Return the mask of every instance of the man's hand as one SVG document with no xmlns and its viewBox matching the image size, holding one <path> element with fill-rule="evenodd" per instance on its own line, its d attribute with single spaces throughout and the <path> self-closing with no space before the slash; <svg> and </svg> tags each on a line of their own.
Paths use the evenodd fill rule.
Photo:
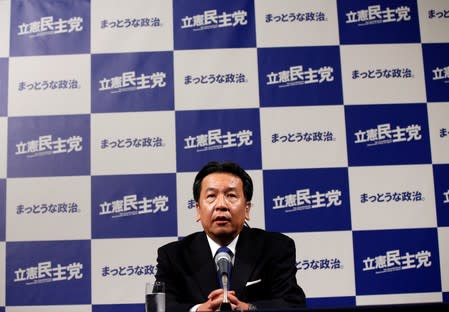
<svg viewBox="0 0 449 312">
<path fill-rule="evenodd" d="M 228 294 L 228 300 L 231 304 L 231 306 L 233 310 L 242 311 L 248 311 L 249 309 L 249 304 L 245 302 L 241 301 L 235 296 L 235 292 L 233 291 L 229 291 Z"/>
<path fill-rule="evenodd" d="M 214 311 L 218 311 L 223 301 L 224 293 L 223 289 L 217 289 L 209 293 L 208 300 L 202 303 L 197 309 L 198 312 Z M 228 300 L 231 304 L 233 310 L 242 311 L 246 311 L 250 308 L 248 304 L 239 300 L 236 296 L 234 291 L 228 291 Z"/>
<path fill-rule="evenodd" d="M 217 289 L 213 291 L 208 295 L 208 300 L 202 303 L 197 309 L 198 312 L 209 311 L 217 311 L 220 307 L 220 306 L 223 301 L 223 293 L 224 293 L 223 289 Z"/>
</svg>

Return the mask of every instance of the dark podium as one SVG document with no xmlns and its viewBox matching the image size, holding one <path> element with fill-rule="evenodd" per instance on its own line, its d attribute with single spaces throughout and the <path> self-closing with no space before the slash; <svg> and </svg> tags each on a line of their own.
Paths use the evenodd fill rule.
<svg viewBox="0 0 449 312">
<path fill-rule="evenodd" d="M 292 311 L 305 312 L 309 311 L 312 312 L 328 312 L 332 311 L 343 312 L 374 312 L 383 311 L 394 312 L 398 311 L 405 312 L 422 312 L 445 311 L 449 311 L 449 302 L 436 302 L 434 303 L 425 303 L 403 304 L 374 305 L 361 306 L 345 307 L 325 307 L 294 309 L 279 309 L 261 310 L 257 310 L 259 311 L 294 312 Z"/>
</svg>

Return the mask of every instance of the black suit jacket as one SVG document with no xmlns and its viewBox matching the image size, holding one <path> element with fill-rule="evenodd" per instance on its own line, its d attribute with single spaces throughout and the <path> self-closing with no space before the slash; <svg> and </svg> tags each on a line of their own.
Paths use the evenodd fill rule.
<svg viewBox="0 0 449 312">
<path fill-rule="evenodd" d="M 275 309 L 298 308 L 305 306 L 305 295 L 302 289 L 297 285 L 296 276 L 295 245 L 293 240 L 285 235 L 278 233 L 244 227 L 240 234 L 236 247 L 236 254 L 231 279 L 231 290 L 235 291 L 239 300 L 254 304 L 259 310 L 266 309 Z M 217 279 L 216 268 L 207 239 L 205 232 L 196 232 L 179 241 L 170 243 L 158 249 L 157 268 L 156 279 L 166 283 L 167 311 L 188 311 L 192 306 L 204 302 L 211 291 L 220 287 Z"/>
</svg>

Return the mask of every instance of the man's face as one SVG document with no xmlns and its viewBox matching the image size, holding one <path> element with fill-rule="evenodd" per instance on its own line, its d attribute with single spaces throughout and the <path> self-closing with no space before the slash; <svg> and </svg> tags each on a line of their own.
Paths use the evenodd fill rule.
<svg viewBox="0 0 449 312">
<path fill-rule="evenodd" d="M 201 223 L 205 231 L 212 239 L 218 243 L 229 243 L 241 230 L 244 224 L 245 220 L 249 220 L 250 203 L 246 201 L 243 190 L 243 182 L 239 177 L 229 173 L 213 173 L 206 176 L 202 181 L 200 194 L 196 209 L 197 213 L 197 218 Z"/>
</svg>

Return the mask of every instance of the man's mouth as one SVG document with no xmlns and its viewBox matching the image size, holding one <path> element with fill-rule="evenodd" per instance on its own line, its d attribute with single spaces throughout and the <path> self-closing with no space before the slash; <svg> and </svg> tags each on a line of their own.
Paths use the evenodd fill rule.
<svg viewBox="0 0 449 312">
<path fill-rule="evenodd" d="M 230 220 L 231 219 L 225 216 L 218 216 L 214 218 L 214 222 L 218 224 L 225 224 L 229 222 Z"/>
</svg>

